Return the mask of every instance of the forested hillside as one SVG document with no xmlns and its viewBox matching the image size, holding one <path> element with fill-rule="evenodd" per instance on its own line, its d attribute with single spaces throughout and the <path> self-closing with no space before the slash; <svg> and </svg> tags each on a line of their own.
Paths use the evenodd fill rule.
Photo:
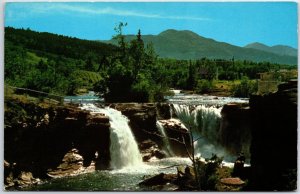
<svg viewBox="0 0 300 194">
<path fill-rule="evenodd" d="M 254 62 L 246 60 L 228 59 L 209 59 L 205 57 L 191 60 L 181 60 L 161 57 L 156 54 L 157 53 L 153 44 L 148 44 L 144 41 L 144 37 L 140 31 L 129 42 L 125 40 L 122 30 L 126 25 L 121 23 L 116 28 L 116 34 L 114 38 L 117 44 L 113 45 L 92 41 L 83 40 L 54 34 L 35 32 L 28 29 L 16 29 L 8 27 L 5 28 L 5 84 L 19 87 L 23 87 L 61 95 L 72 95 L 77 93 L 81 89 L 93 90 L 103 94 L 107 101 L 138 101 L 145 102 L 162 100 L 165 93 L 170 87 L 191 90 L 200 93 L 206 92 L 213 88 L 216 80 L 242 80 L 255 79 L 258 72 L 276 71 L 283 68 L 287 69 L 296 68 L 296 66 L 274 64 L 267 62 Z M 166 40 L 169 38 L 162 36 L 162 40 Z"/>
<path fill-rule="evenodd" d="M 262 62 L 266 61 L 271 63 L 288 64 L 297 65 L 297 55 L 290 55 L 286 52 L 280 52 L 277 47 L 273 48 L 277 52 L 271 52 L 267 50 L 258 49 L 250 47 L 240 47 L 223 42 L 221 42 L 208 38 L 203 37 L 191 31 L 187 30 L 180 31 L 176 30 L 166 30 L 157 35 L 147 35 L 143 36 L 144 42 L 148 44 L 153 42 L 153 46 L 158 54 L 162 57 L 166 58 L 185 59 L 185 60 L 190 59 L 194 60 L 199 59 L 205 57 L 211 59 L 224 59 L 228 60 L 233 57 L 238 60 L 250 60 L 256 62 Z M 134 37 L 134 35 L 127 35 L 125 40 L 131 41 Z M 116 43 L 115 40 L 105 41 L 111 43 Z"/>
<path fill-rule="evenodd" d="M 99 66 L 104 57 L 114 55 L 114 54 L 118 48 L 112 45 L 63 36 L 49 33 L 41 33 L 32 31 L 28 29 L 15 29 L 8 26 L 5 30 L 5 83 L 20 87 L 23 87 L 40 90 L 59 94 L 74 93 L 77 88 L 86 87 L 91 88 L 93 84 L 101 78 L 101 74 L 94 74 L 99 70 Z"/>
</svg>

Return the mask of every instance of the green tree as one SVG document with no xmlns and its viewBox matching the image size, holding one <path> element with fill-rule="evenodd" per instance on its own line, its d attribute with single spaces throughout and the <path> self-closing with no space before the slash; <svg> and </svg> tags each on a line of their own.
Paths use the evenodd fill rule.
<svg viewBox="0 0 300 194">
<path fill-rule="evenodd" d="M 135 75 L 135 79 L 141 69 L 144 68 L 145 62 L 145 56 L 144 43 L 141 37 L 141 32 L 139 29 L 137 36 L 137 38 L 131 41 L 130 44 L 129 52 L 131 56 L 133 59 L 132 64 L 133 62 L 133 74 Z"/>
<path fill-rule="evenodd" d="M 189 66 L 189 70 L 188 77 L 186 85 L 186 88 L 190 90 L 194 89 L 196 82 L 195 70 L 195 66 L 192 63 L 190 59 Z"/>
<path fill-rule="evenodd" d="M 232 93 L 233 93 L 235 97 L 250 97 L 250 95 L 256 92 L 257 92 L 258 88 L 257 87 L 257 83 L 250 80 L 249 79 L 247 76 L 243 76 L 241 80 L 240 84 L 238 84 L 234 85 L 232 89 Z"/>
<path fill-rule="evenodd" d="M 113 39 L 116 39 L 118 43 L 118 45 L 120 52 L 120 58 L 122 63 L 127 63 L 128 57 L 127 53 L 128 49 L 128 45 L 125 40 L 125 36 L 123 34 L 123 28 L 127 26 L 127 23 L 119 22 L 119 23 L 114 29 L 117 34 L 114 37 L 113 35 Z"/>
</svg>

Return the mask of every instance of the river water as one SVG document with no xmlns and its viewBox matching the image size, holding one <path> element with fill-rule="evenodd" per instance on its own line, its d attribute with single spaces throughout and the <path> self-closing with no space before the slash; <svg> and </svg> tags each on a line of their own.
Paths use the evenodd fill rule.
<svg viewBox="0 0 300 194">
<path fill-rule="evenodd" d="M 176 189 L 176 185 L 171 185 L 156 187 L 143 187 L 138 185 L 138 183 L 149 177 L 162 173 L 177 173 L 175 165 L 191 165 L 191 161 L 187 158 L 172 157 L 173 154 L 167 142 L 165 142 L 167 151 L 170 157 L 159 160 L 155 158 L 146 163 L 142 162 L 137 146 L 128 124 L 128 119 L 118 111 L 110 108 L 99 108 L 90 103 L 86 103 L 94 97 L 87 97 L 88 100 L 84 100 L 82 107 L 95 113 L 103 113 L 110 117 L 111 130 L 110 128 L 111 136 L 110 136 L 112 144 L 110 150 L 112 158 L 111 164 L 112 170 L 103 170 L 92 173 L 79 175 L 74 177 L 69 177 L 50 180 L 40 185 L 29 187 L 23 190 L 32 191 L 151 191 L 155 190 L 164 191 L 170 191 Z M 213 142 L 214 130 L 218 128 L 220 117 L 220 112 L 223 105 L 230 103 L 248 103 L 248 99 L 194 95 L 187 95 L 181 94 L 178 90 L 173 97 L 165 97 L 170 104 L 172 115 L 176 114 L 177 118 L 185 125 L 188 119 L 195 125 L 195 135 L 199 136 L 204 133 L 212 139 L 204 138 L 195 144 L 197 155 L 208 157 L 213 153 L 226 155 L 225 151 Z M 233 160 L 234 156 L 229 156 L 224 164 L 233 167 Z M 158 122 L 157 125 L 163 136 L 165 134 L 164 130 Z M 72 101 L 71 96 L 66 99 Z"/>
<path fill-rule="evenodd" d="M 175 157 L 171 158 L 166 158 L 160 160 L 156 159 L 151 160 L 143 165 L 136 168 L 133 167 L 129 168 L 125 168 L 117 170 L 105 170 L 97 171 L 93 173 L 78 175 L 78 176 L 62 178 L 54 179 L 48 181 L 42 184 L 26 188 L 23 190 L 30 191 L 148 191 L 159 190 L 170 191 L 176 189 L 176 185 L 171 185 L 155 187 L 151 187 L 139 186 L 138 183 L 142 181 L 146 178 L 161 173 L 176 173 L 176 167 L 169 167 L 176 165 L 191 165 L 191 161 L 186 158 L 178 158 Z"/>
</svg>

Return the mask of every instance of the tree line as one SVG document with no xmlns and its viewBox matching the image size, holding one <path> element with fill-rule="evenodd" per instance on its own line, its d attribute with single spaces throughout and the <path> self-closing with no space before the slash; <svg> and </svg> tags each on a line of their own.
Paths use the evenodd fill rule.
<svg viewBox="0 0 300 194">
<path fill-rule="evenodd" d="M 205 92 L 205 88 L 209 88 L 211 83 L 215 80 L 228 80 L 253 79 L 257 78 L 257 73 L 297 68 L 298 67 L 294 66 L 264 62 L 240 61 L 233 58 L 231 60 L 213 59 L 204 58 L 196 60 L 181 60 L 161 58 L 156 54 L 152 44 L 145 45 L 143 40 L 141 31 L 139 29 L 135 38 L 129 42 L 125 42 L 125 37 L 122 31 L 127 24 L 121 22 L 115 28 L 116 34 L 114 37 L 118 43 L 117 45 L 106 44 L 101 42 L 84 40 L 55 34 L 35 32 L 29 29 L 16 29 L 9 27 L 5 27 L 5 83 L 15 86 L 28 88 L 61 95 L 74 95 L 81 89 L 93 90 L 104 95 L 106 101 L 113 102 L 126 102 L 133 101 L 138 102 L 161 101 L 170 88 L 193 90 L 200 93 Z"/>
</svg>

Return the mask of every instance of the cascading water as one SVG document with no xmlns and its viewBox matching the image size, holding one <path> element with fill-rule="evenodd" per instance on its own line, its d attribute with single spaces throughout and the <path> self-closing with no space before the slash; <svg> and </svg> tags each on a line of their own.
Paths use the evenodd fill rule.
<svg viewBox="0 0 300 194">
<path fill-rule="evenodd" d="M 138 146 L 135 140 L 130 128 L 128 124 L 128 120 L 121 112 L 111 108 L 107 107 L 103 108 L 99 108 L 92 104 L 83 104 L 82 109 L 88 110 L 94 113 L 102 113 L 109 117 L 110 123 L 110 152 L 111 160 L 110 164 L 113 169 L 119 169 L 129 167 L 136 167 L 142 165 L 142 158 L 139 151 Z"/>
<path fill-rule="evenodd" d="M 232 161 L 234 157 L 227 153 L 224 148 L 218 145 L 219 133 L 221 118 L 221 113 L 222 107 L 208 106 L 202 105 L 194 106 L 174 104 L 173 103 L 174 111 L 177 116 L 181 121 L 192 133 L 195 140 L 198 139 L 194 144 L 195 148 L 195 154 L 199 154 L 203 157 L 210 157 L 212 153 L 214 153 L 220 156 L 224 156 L 227 161 Z"/>
<path fill-rule="evenodd" d="M 173 117 L 173 111 L 172 106 L 173 105 L 169 104 L 170 116 L 171 120 Z"/>
<path fill-rule="evenodd" d="M 163 142 L 166 152 L 167 150 L 168 156 L 174 156 L 174 154 L 171 148 L 169 140 L 167 135 L 166 134 L 164 127 L 160 121 L 157 121 L 156 124 L 157 127 L 163 137 Z"/>
</svg>

